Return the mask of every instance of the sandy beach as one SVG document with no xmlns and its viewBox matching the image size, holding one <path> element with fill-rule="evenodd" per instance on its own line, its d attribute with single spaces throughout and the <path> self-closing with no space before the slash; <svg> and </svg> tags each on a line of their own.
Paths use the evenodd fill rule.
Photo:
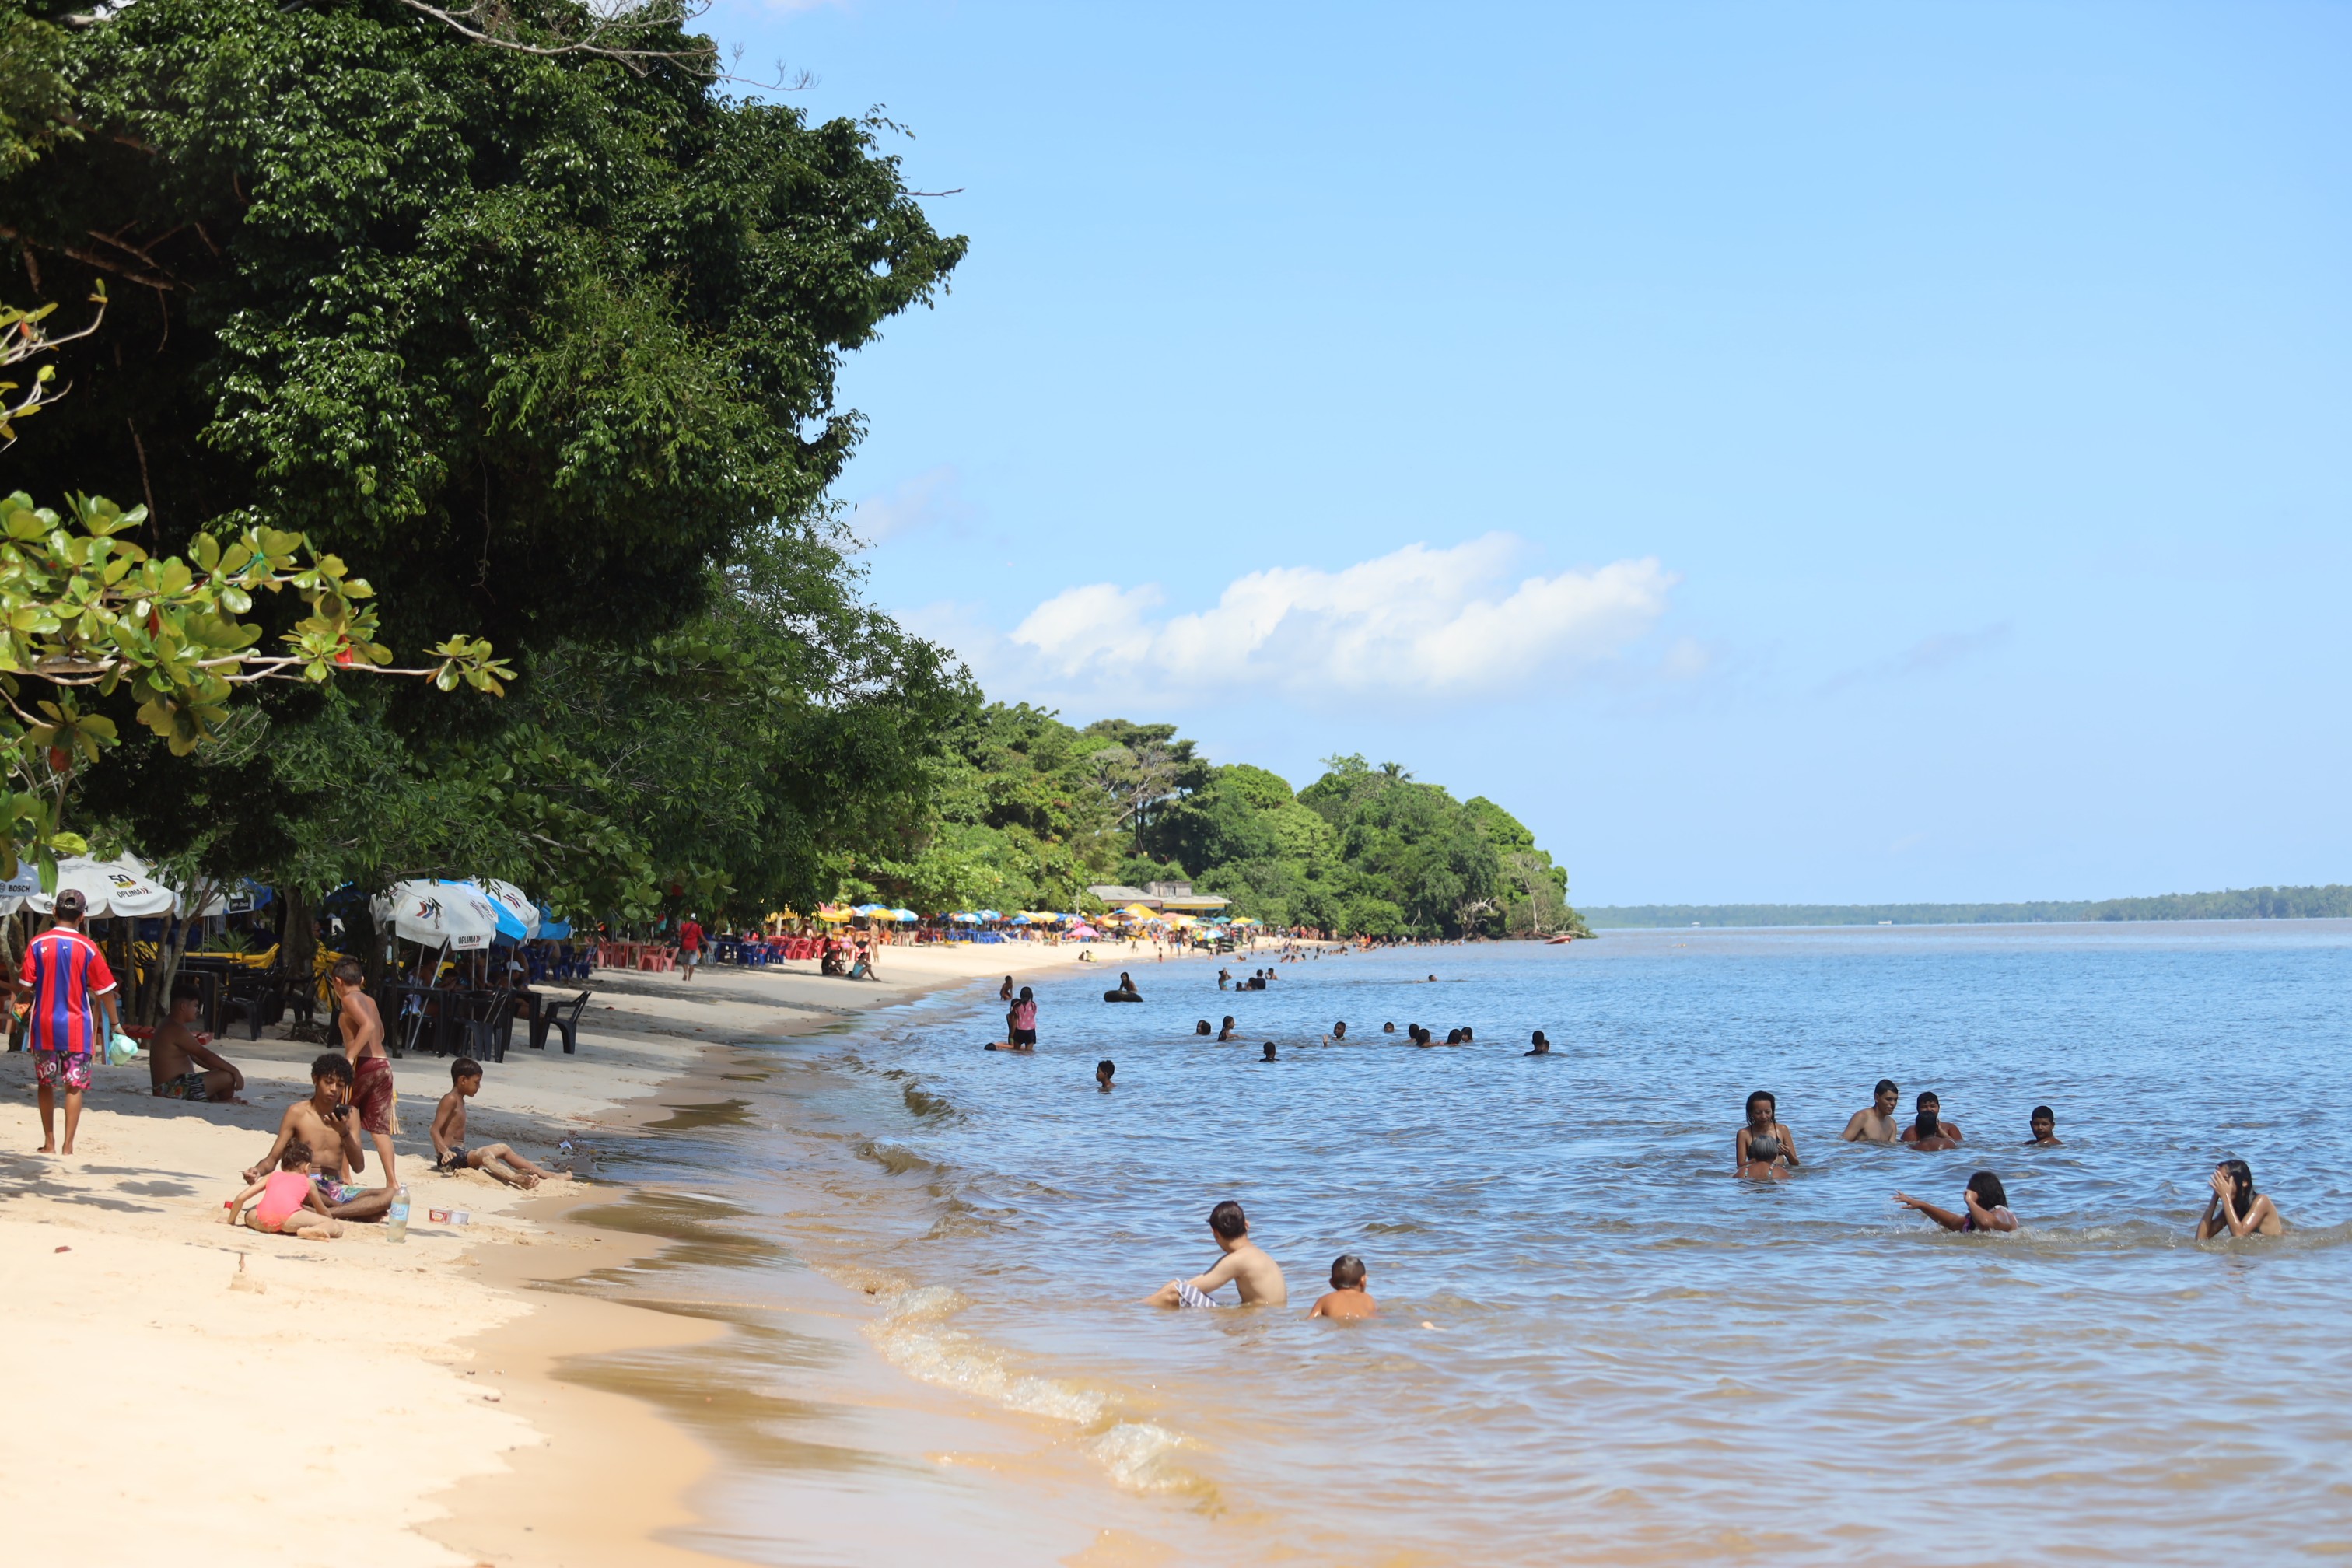
<svg viewBox="0 0 2352 1568">
<path fill-rule="evenodd" d="M 530 1288 L 623 1259 L 649 1244 L 564 1222 L 565 1210 L 617 1194 L 592 1179 L 521 1194 L 478 1173 L 432 1173 L 426 1122 L 449 1078 L 439 1057 L 398 1060 L 400 1173 L 415 1203 L 407 1244 L 390 1245 L 379 1226 L 353 1226 L 337 1241 L 303 1243 L 224 1224 L 239 1170 L 263 1154 L 282 1108 L 305 1093 L 316 1044 L 231 1037 L 217 1046 L 247 1074 L 247 1106 L 191 1106 L 150 1096 L 146 1066 L 97 1069 L 74 1156 L 41 1156 L 28 1056 L 0 1057 L 6 1132 L 0 1140 L 0 1296 L 9 1325 L 0 1368 L 37 1436 L 37 1458 L 0 1479 L 17 1553 L 41 1563 L 433 1565 L 718 1563 L 656 1539 L 688 1518 L 685 1496 L 710 1461 L 694 1439 L 638 1401 L 549 1375 L 564 1358 L 716 1335 L 720 1326 Z M 942 987 L 1075 963 L 1078 948 L 1023 945 L 888 950 L 877 984 L 819 977 L 809 964 L 679 975 L 608 972 L 597 977 L 575 1057 L 519 1048 L 490 1070 L 472 1111 L 469 1142 L 504 1141 L 545 1163 L 566 1137 L 591 1158 L 597 1136 L 641 1119 L 657 1090 L 692 1072 L 712 1047 L 819 1030 Z M 431 1221 L 432 1208 L 470 1210 L 465 1226 Z"/>
</svg>

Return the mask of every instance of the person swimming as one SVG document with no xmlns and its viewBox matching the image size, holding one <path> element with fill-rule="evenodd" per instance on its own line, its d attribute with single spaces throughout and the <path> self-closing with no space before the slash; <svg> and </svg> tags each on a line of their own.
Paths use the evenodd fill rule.
<svg viewBox="0 0 2352 1568">
<path fill-rule="evenodd" d="M 1114 1061 L 1108 1058 L 1098 1061 L 1095 1075 L 1099 1091 L 1108 1093 L 1112 1089 L 1116 1068 Z"/>
<path fill-rule="evenodd" d="M 1523 1054 L 1530 1057 L 1550 1054 L 1551 1046 L 1544 1031 L 1538 1029 L 1532 1032 L 1531 1048 Z"/>
<path fill-rule="evenodd" d="M 1396 1026 L 1392 1021 L 1383 1023 L 1382 1032 L 1391 1034 L 1396 1033 Z"/>
<path fill-rule="evenodd" d="M 1945 1229 L 1958 1232 L 2015 1232 L 2019 1223 L 2008 1206 L 2005 1190 L 2000 1177 L 1990 1171 L 1979 1171 L 1970 1177 L 1963 1194 L 1965 1213 L 1957 1213 L 1897 1192 L 1893 1201 L 1927 1215 Z"/>
<path fill-rule="evenodd" d="M 2054 1133 L 2054 1114 L 2048 1105 L 2036 1105 L 2031 1112 L 2029 1119 L 2030 1138 L 2027 1142 L 2027 1146 L 2060 1146 L 2063 1142 Z"/>
<path fill-rule="evenodd" d="M 1894 1118 L 1899 1097 L 1899 1088 L 1893 1079 L 1882 1079 L 1876 1083 L 1872 1105 L 1853 1113 L 1841 1135 L 1841 1141 L 1892 1144 L 1900 1141 L 1901 1130 Z"/>
<path fill-rule="evenodd" d="M 1343 1020 L 1335 1022 L 1331 1034 L 1332 1040 L 1336 1042 L 1345 1041 L 1347 1030 L 1347 1025 Z"/>
<path fill-rule="evenodd" d="M 1141 998 L 1134 984 L 1129 973 L 1121 971 L 1118 985 L 1103 994 L 1103 1000 L 1108 1003 L 1120 1003 L 1139 1002 Z"/>
<path fill-rule="evenodd" d="M 1801 1163 L 1789 1130 L 1777 1120 L 1777 1100 L 1770 1092 L 1759 1090 L 1748 1095 L 1746 1104 L 1747 1124 L 1735 1133 L 1735 1175 L 1769 1179 L 1786 1174 L 1787 1169 Z"/>
<path fill-rule="evenodd" d="M 2248 1163 L 2235 1158 L 2221 1161 L 2210 1180 L 2213 1194 L 2198 1226 L 2196 1235 L 2198 1240 L 2219 1238 L 2225 1231 L 2231 1237 L 2242 1237 L 2256 1234 L 2273 1237 L 2284 1234 L 2285 1225 L 2271 1198 L 2257 1192 Z"/>
<path fill-rule="evenodd" d="M 1444 1043 L 1449 1046 L 1458 1046 L 1465 1043 L 1464 1031 L 1457 1027 L 1450 1030 L 1447 1039 Z"/>
<path fill-rule="evenodd" d="M 1263 1044 L 1263 1050 L 1262 1062 L 1273 1062 L 1277 1060 L 1277 1049 L 1275 1042 L 1265 1040 Z"/>
<path fill-rule="evenodd" d="M 1460 1029 L 1461 1044 L 1475 1044 L 1475 1032 L 1473 1026 L 1465 1026 Z"/>
<path fill-rule="evenodd" d="M 1236 1037 L 1236 1029 L 1234 1017 L 1229 1015 L 1223 1016 L 1222 1028 L 1215 1037 L 1218 1043 L 1228 1043 Z"/>
<path fill-rule="evenodd" d="M 1932 1092 L 1923 1092 L 1916 1098 L 1915 1123 L 1902 1133 L 1901 1142 L 1925 1152 L 1958 1148 L 1963 1141 L 1960 1130 L 1954 1124 L 1941 1120 L 1939 1098 Z"/>
</svg>

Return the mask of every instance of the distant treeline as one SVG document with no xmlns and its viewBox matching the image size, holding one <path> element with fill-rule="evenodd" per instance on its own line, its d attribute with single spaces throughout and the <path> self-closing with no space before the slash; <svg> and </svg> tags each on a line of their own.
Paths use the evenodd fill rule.
<svg viewBox="0 0 2352 1568">
<path fill-rule="evenodd" d="M 2252 889 L 2087 901 L 2053 900 L 1987 904 L 1796 905 L 1763 904 L 1585 907 L 1581 911 L 1592 929 L 1708 926 L 1717 927 L 2032 923 L 2108 921 L 2158 921 L 2352 918 L 2352 886 Z"/>
</svg>

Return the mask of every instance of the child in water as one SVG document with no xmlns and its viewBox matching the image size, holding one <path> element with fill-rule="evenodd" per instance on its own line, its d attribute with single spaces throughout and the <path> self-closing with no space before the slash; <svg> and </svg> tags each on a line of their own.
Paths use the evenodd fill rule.
<svg viewBox="0 0 2352 1568">
<path fill-rule="evenodd" d="M 2027 1146 L 2061 1146 L 2063 1142 L 2054 1133 L 2054 1114 L 2047 1105 L 2036 1105 L 2030 1113 L 2029 1127 L 2031 1135 Z"/>
<path fill-rule="evenodd" d="M 1362 1319 L 1377 1314 L 1377 1305 L 1366 1289 L 1367 1268 L 1360 1257 L 1349 1253 L 1335 1259 L 1330 1271 L 1331 1290 L 1315 1303 L 1308 1317 L 1339 1320 Z"/>
<path fill-rule="evenodd" d="M 1098 1060 L 1095 1074 L 1099 1090 L 1106 1093 L 1110 1092 L 1113 1088 L 1113 1080 L 1116 1069 L 1114 1061 L 1109 1059 Z"/>
<path fill-rule="evenodd" d="M 1945 1229 L 1962 1232 L 2015 1232 L 2019 1224 L 2007 1205 L 2005 1190 L 1997 1173 L 1981 1170 L 1970 1177 L 1963 1195 L 1966 1213 L 1960 1215 L 1897 1192 L 1895 1202 L 1927 1215 Z"/>
</svg>

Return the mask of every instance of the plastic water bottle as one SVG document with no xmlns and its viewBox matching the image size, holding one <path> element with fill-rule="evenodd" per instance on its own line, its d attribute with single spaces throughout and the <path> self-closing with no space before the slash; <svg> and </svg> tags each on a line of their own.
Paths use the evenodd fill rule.
<svg viewBox="0 0 2352 1568">
<path fill-rule="evenodd" d="M 385 1230 L 387 1240 L 393 1243 L 404 1243 L 407 1238 L 410 1202 L 408 1190 L 404 1184 L 396 1191 L 386 1216 Z"/>
</svg>

